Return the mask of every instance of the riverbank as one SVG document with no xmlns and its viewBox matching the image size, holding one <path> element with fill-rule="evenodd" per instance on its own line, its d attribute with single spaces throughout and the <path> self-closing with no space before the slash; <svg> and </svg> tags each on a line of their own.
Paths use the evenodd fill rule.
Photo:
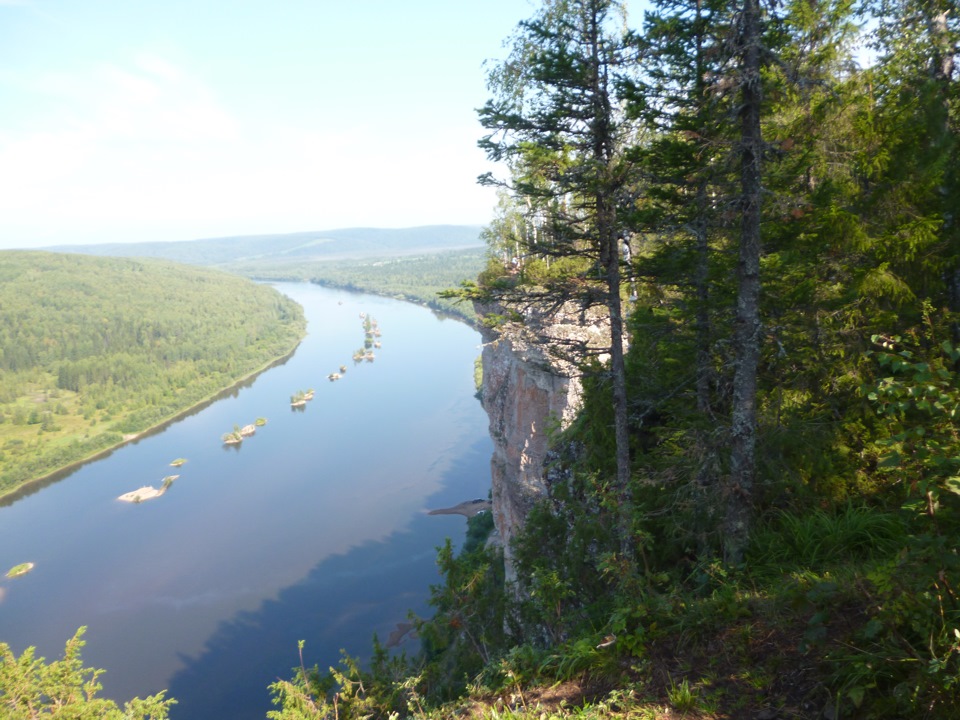
<svg viewBox="0 0 960 720">
<path fill-rule="evenodd" d="M 478 319 L 472 310 L 472 306 L 462 305 L 465 309 L 461 311 L 460 306 L 454 303 L 443 303 L 436 293 L 450 288 L 440 287 L 431 289 L 430 294 L 420 295 L 397 291 L 384 291 L 373 288 L 360 286 L 351 282 L 340 282 L 321 279 L 313 279 L 309 282 L 323 287 L 355 293 L 365 293 L 409 303 L 429 310 L 441 316 L 462 322 L 474 329 L 478 329 Z"/>
<path fill-rule="evenodd" d="M 306 335 L 305 329 L 290 349 L 282 355 L 269 361 L 258 368 L 244 375 L 225 387 L 213 392 L 165 417 L 153 425 L 139 432 L 122 434 L 120 440 L 96 451 L 70 461 L 38 476 L 8 488 L 0 489 L 0 506 L 6 505 L 31 494 L 67 476 L 85 465 L 108 456 L 121 447 L 159 432 L 176 422 L 200 411 L 230 393 L 253 382 L 260 374 L 289 360 L 297 350 Z"/>
<path fill-rule="evenodd" d="M 306 333 L 302 307 L 275 289 L 226 272 L 143 258 L 131 259 L 33 251 L 2 251 L 5 280 L 0 285 L 0 306 L 7 332 L 0 341 L 0 417 L 0 496 L 8 498 L 26 485 L 53 475 L 74 463 L 100 455 L 179 415 L 289 352 Z"/>
</svg>

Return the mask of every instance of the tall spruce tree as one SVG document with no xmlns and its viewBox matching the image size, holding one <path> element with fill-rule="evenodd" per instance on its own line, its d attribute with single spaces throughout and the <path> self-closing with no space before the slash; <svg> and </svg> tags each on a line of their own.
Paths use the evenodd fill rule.
<svg viewBox="0 0 960 720">
<path fill-rule="evenodd" d="M 689 299 L 695 331 L 695 380 L 697 412 L 705 416 L 713 415 L 711 384 L 713 373 L 710 274 L 722 225 L 715 200 L 721 193 L 722 159 L 730 147 L 722 120 L 726 111 L 711 88 L 711 78 L 719 77 L 723 55 L 716 22 L 725 4 L 712 0 L 660 0 L 647 15 L 645 33 L 637 40 L 642 48 L 643 75 L 631 89 L 631 108 L 644 120 L 649 131 L 645 143 L 633 152 L 645 175 L 645 196 L 635 215 L 637 229 L 660 238 L 654 251 L 663 260 L 650 262 L 650 272 L 656 274 L 659 282 L 668 282 Z"/>
<path fill-rule="evenodd" d="M 645 130 L 630 153 L 644 181 L 632 220 L 634 230 L 646 239 L 634 269 L 646 285 L 657 311 L 635 316 L 637 346 L 660 347 L 668 336 L 672 362 L 662 366 L 678 369 L 650 382 L 650 370 L 641 373 L 651 416 L 672 418 L 670 425 L 685 429 L 674 441 L 682 444 L 686 472 L 674 474 L 672 497 L 678 492 L 697 519 L 687 525 L 694 535 L 700 552 L 708 552 L 715 533 L 726 430 L 722 417 L 730 412 L 727 394 L 720 389 L 730 384 L 719 375 L 730 362 L 720 356 L 729 327 L 731 246 L 735 247 L 731 158 L 735 144 L 733 82 L 728 72 L 731 56 L 729 4 L 715 0 L 659 0 L 646 15 L 644 33 L 635 39 L 641 53 L 641 71 L 628 92 L 628 110 L 643 122 Z"/>
<path fill-rule="evenodd" d="M 567 262 L 547 282 L 549 293 L 559 300 L 575 298 L 586 304 L 603 304 L 608 312 L 610 331 L 610 383 L 612 395 L 618 488 L 625 494 L 629 491 L 630 457 L 623 336 L 624 328 L 621 298 L 623 228 L 619 213 L 620 195 L 629 178 L 629 166 L 622 155 L 624 136 L 631 131 L 622 113 L 617 92 L 619 76 L 633 68 L 626 59 L 622 32 L 625 19 L 620 4 L 611 0 L 546 0 L 537 16 L 519 26 L 510 57 L 490 75 L 490 88 L 495 96 L 479 111 L 482 124 L 491 133 L 480 142 L 492 160 L 508 162 L 513 178 L 501 182 L 488 175 L 480 181 L 508 187 L 520 207 L 527 206 L 538 231 L 517 236 L 517 242 L 530 237 L 521 254 L 547 260 L 576 258 L 583 262 Z M 625 501 L 624 522 L 629 517 Z"/>
<path fill-rule="evenodd" d="M 736 147 L 739 158 L 741 230 L 739 240 L 737 303 L 734 324 L 734 370 L 731 403 L 731 452 L 723 553 L 729 562 L 741 561 L 748 541 L 752 505 L 757 502 L 759 409 L 777 407 L 782 379 L 774 373 L 788 352 L 787 336 L 811 338 L 808 316 L 816 316 L 816 305 L 826 297 L 813 291 L 797 308 L 796 278 L 821 278 L 827 288 L 837 282 L 824 272 L 830 253 L 819 236 L 829 217 L 819 216 L 820 228 L 802 222 L 792 225 L 816 210 L 816 202 L 835 210 L 841 187 L 849 188 L 848 180 L 834 182 L 849 170 L 837 168 L 837 152 L 850 139 L 843 125 L 824 121 L 843 117 L 843 106 L 851 101 L 840 92 L 852 87 L 850 52 L 855 31 L 850 0 L 794 0 L 766 5 L 757 0 L 744 0 L 735 17 L 737 32 L 733 67 L 736 77 L 740 139 Z M 792 375 L 810 371 L 794 345 Z M 763 383 L 759 373 L 762 362 L 769 374 Z M 767 422 L 779 422 L 779 411 L 770 413 Z"/>
<path fill-rule="evenodd" d="M 886 287 L 890 304 L 916 306 L 917 298 L 929 298 L 939 306 L 947 305 L 955 312 L 960 311 L 960 227 L 957 217 L 957 199 L 960 195 L 960 95 L 956 57 L 960 46 L 960 13 L 952 0 L 878 0 L 867 4 L 879 21 L 873 39 L 878 61 L 869 71 L 875 105 L 870 116 L 870 130 L 878 139 L 874 162 L 870 165 L 862 207 L 868 234 L 872 240 L 869 250 L 874 265 L 869 280 Z"/>
<path fill-rule="evenodd" d="M 756 470 L 757 404 L 757 375 L 761 346 L 760 287 L 761 225 L 763 197 L 763 140 L 761 122 L 763 109 L 762 74 L 763 31 L 759 0 L 744 0 L 740 15 L 737 40 L 740 137 L 739 153 L 741 192 L 739 206 L 741 217 L 737 278 L 738 288 L 733 340 L 735 359 L 731 406 L 731 446 L 729 479 L 726 489 L 726 515 L 724 533 L 724 557 L 730 563 L 741 563 L 749 536 L 751 509 Z"/>
<path fill-rule="evenodd" d="M 757 377 L 761 351 L 760 276 L 764 146 L 762 124 L 764 110 L 761 71 L 768 58 L 764 44 L 764 21 L 758 0 L 746 0 L 739 6 L 698 1 L 664 0 L 648 18 L 648 35 L 641 41 L 646 51 L 646 72 L 631 98 L 659 134 L 642 156 L 653 179 L 656 194 L 668 200 L 655 222 L 682 246 L 693 246 L 693 263 L 683 263 L 689 278 L 680 282 L 692 287 L 696 344 L 696 406 L 701 413 L 713 412 L 710 378 L 715 361 L 711 355 L 712 313 L 717 310 L 710 296 L 709 276 L 722 237 L 736 238 L 731 248 L 737 257 L 731 346 L 733 372 L 728 410 L 730 419 L 728 469 L 719 491 L 723 499 L 722 543 L 727 561 L 741 561 L 748 537 L 756 469 Z M 727 226 L 731 208 L 740 219 L 738 232 Z M 732 188 L 730 168 L 736 166 L 737 189 Z M 728 132 L 731 125 L 738 129 L 737 137 Z M 710 481 L 701 470 L 701 482 Z"/>
</svg>

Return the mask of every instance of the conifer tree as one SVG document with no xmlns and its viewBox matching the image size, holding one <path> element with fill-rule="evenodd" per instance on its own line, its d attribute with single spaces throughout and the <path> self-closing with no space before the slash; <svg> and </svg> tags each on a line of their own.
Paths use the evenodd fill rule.
<svg viewBox="0 0 960 720">
<path fill-rule="evenodd" d="M 673 286 L 677 319 L 694 328 L 695 376 L 688 380 L 696 395 L 685 414 L 700 467 L 695 470 L 703 503 L 712 504 L 716 490 L 725 494 L 727 519 L 722 534 L 727 557 L 736 560 L 747 535 L 756 462 L 757 401 L 764 390 L 756 378 L 762 362 L 775 366 L 796 331 L 783 324 L 807 322 L 817 295 L 809 280 L 822 272 L 824 235 L 814 222 L 827 223 L 827 217 L 808 218 L 816 193 L 832 209 L 836 153 L 848 138 L 825 119 L 838 118 L 845 103 L 837 91 L 838 82 L 850 69 L 846 62 L 851 35 L 850 3 L 845 0 L 821 3 L 791 2 L 775 8 L 747 3 L 739 7 L 708 0 L 661 0 L 647 17 L 641 82 L 631 90 L 633 107 L 647 122 L 653 136 L 635 153 L 649 182 L 638 219 L 645 232 L 658 235 L 649 272 Z M 730 416 L 728 481 L 718 485 L 721 458 L 714 434 L 719 412 Z M 768 336 L 776 340 L 773 356 L 760 341 Z M 775 273 L 759 277 L 763 266 L 777 267 Z M 795 306 L 803 291 L 807 293 L 803 306 Z M 773 323 L 761 331 L 761 319 Z"/>
<path fill-rule="evenodd" d="M 955 3 L 948 0 L 877 0 L 867 5 L 878 19 L 873 46 L 879 57 L 870 72 L 874 101 L 869 128 L 878 138 L 862 207 L 870 243 L 874 285 L 884 285 L 891 301 L 915 306 L 918 298 L 931 298 L 938 305 L 948 304 L 954 312 L 960 311 L 960 226 L 957 219 L 957 199 L 960 195 L 960 142 L 960 94 L 958 90 L 956 58 L 960 41 L 960 18 Z"/>
<path fill-rule="evenodd" d="M 482 124 L 491 133 L 480 142 L 492 160 L 507 162 L 513 174 L 511 181 L 498 181 L 487 175 L 480 181 L 508 187 L 520 206 L 527 205 L 537 231 L 525 234 L 521 258 L 568 260 L 546 280 L 547 294 L 555 300 L 578 299 L 583 305 L 604 304 L 610 323 L 610 368 L 616 444 L 617 483 L 623 493 L 629 488 L 630 459 L 623 343 L 623 312 L 621 302 L 623 224 L 619 216 L 620 192 L 627 185 L 628 167 L 622 155 L 623 139 L 630 129 L 620 109 L 617 89 L 620 75 L 630 70 L 621 33 L 622 7 L 612 0 L 546 0 L 538 15 L 520 25 L 510 58 L 491 74 L 490 86 L 495 96 L 479 111 Z"/>
<path fill-rule="evenodd" d="M 689 295 L 689 306 L 694 307 L 696 409 L 704 417 L 712 414 L 711 380 L 713 375 L 710 349 L 712 332 L 710 276 L 722 227 L 714 198 L 721 194 L 722 161 L 730 146 L 722 119 L 726 111 L 710 80 L 720 77 L 723 56 L 719 22 L 724 4 L 711 0 L 661 0 L 647 16 L 645 32 L 638 40 L 642 50 L 643 75 L 630 92 L 631 108 L 644 120 L 650 135 L 632 154 L 642 166 L 645 180 L 644 195 L 635 217 L 637 230 L 659 237 L 649 271 L 636 269 L 642 275 L 656 273 L 659 282 L 672 283 L 683 295 Z"/>
</svg>

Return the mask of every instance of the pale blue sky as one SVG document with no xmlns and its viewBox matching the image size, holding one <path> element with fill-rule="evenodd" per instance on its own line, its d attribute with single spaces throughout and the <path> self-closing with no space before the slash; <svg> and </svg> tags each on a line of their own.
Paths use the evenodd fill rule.
<svg viewBox="0 0 960 720">
<path fill-rule="evenodd" d="M 0 0 L 0 248 L 76 243 L 170 240 L 362 226 L 401 227 L 425 224 L 486 224 L 495 205 L 491 190 L 476 186 L 475 177 L 490 168 L 475 143 L 482 133 L 474 112 L 486 99 L 484 61 L 504 57 L 503 40 L 540 5 L 527 0 Z"/>
</svg>

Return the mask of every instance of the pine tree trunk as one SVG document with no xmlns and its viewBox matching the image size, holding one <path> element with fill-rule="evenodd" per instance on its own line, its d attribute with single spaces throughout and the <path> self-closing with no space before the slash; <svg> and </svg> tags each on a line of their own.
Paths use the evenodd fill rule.
<svg viewBox="0 0 960 720">
<path fill-rule="evenodd" d="M 610 103 L 610 89 L 601 47 L 602 31 L 600 20 L 606 10 L 603 2 L 591 5 L 589 33 L 591 39 L 592 89 L 592 152 L 600 177 L 596 185 L 596 231 L 607 287 L 607 306 L 609 314 L 612 388 L 616 453 L 617 485 L 622 497 L 621 533 L 625 549 L 630 544 L 629 525 L 631 514 L 630 490 L 629 486 L 631 470 L 629 444 L 626 377 L 623 342 L 623 322 L 620 292 L 621 281 L 619 235 L 617 229 L 617 215 L 613 197 L 616 183 L 612 175 L 616 141 L 613 135 L 613 109 Z"/>
<path fill-rule="evenodd" d="M 724 556 L 727 563 L 738 564 L 742 562 L 750 532 L 751 504 L 755 475 L 757 370 L 759 362 L 761 335 L 759 299 L 760 295 L 760 234 L 762 178 L 761 159 L 762 154 L 761 111 L 760 11 L 758 0 L 745 0 L 740 40 L 742 78 L 740 118 L 741 122 L 741 232 L 738 267 L 738 293 L 734 334 L 735 362 L 732 397 L 730 476 L 726 490 L 726 508 Z"/>
<path fill-rule="evenodd" d="M 618 239 L 615 235 L 611 238 L 612 244 L 607 261 L 606 276 L 608 288 L 608 307 L 610 326 L 611 367 L 617 468 L 617 484 L 624 496 L 625 505 L 629 507 L 629 488 L 631 469 L 629 446 L 626 377 L 623 341 L 623 322 L 620 292 L 621 277 L 620 276 Z"/>
</svg>

